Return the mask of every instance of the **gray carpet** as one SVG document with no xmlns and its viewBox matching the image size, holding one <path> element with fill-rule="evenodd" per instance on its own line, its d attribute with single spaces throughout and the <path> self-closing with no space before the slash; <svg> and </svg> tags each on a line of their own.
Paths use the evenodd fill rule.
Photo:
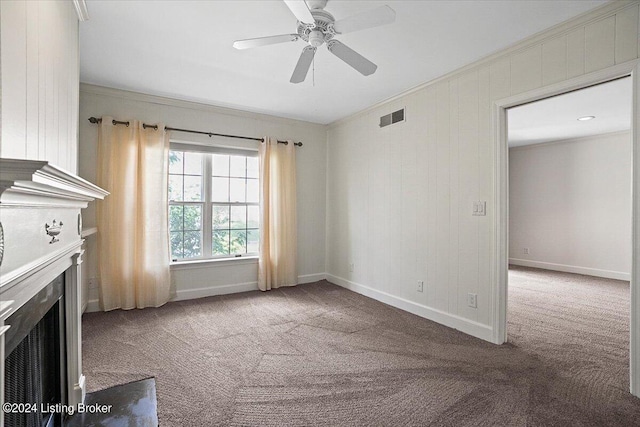
<svg viewBox="0 0 640 427">
<path fill-rule="evenodd" d="M 489 426 L 588 425 L 637 425 L 640 421 L 640 401 L 627 393 L 628 379 L 621 373 L 628 368 L 628 355 L 622 351 L 628 338 L 628 321 L 624 315 L 584 314 L 591 308 L 600 313 L 610 293 L 593 284 L 586 287 L 595 297 L 580 293 L 589 301 L 576 309 L 555 299 L 551 304 L 541 289 L 550 287 L 527 270 L 517 270 L 511 289 L 511 343 L 495 346 L 325 282 L 265 292 L 253 292 L 166 304 L 163 308 L 86 314 L 83 319 L 84 371 L 90 391 L 154 375 L 157 383 L 158 415 L 161 426 L 250 425 L 398 426 L 405 425 Z M 545 319 L 558 319 L 577 328 L 566 341 L 564 333 L 543 325 Z M 625 293 L 624 282 L 605 284 L 618 291 L 614 299 Z M 607 360 L 598 364 L 596 352 L 586 347 L 600 346 Z M 594 336 L 580 342 L 583 333 L 579 323 Z M 556 351 L 552 343 L 561 342 L 564 347 Z M 536 310 L 542 310 L 542 319 L 537 318 Z M 603 315 L 607 322 L 596 320 Z"/>
</svg>

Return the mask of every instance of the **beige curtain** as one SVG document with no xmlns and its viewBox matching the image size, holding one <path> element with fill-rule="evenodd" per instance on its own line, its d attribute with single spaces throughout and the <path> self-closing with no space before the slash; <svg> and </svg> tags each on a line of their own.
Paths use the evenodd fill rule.
<svg viewBox="0 0 640 427">
<path fill-rule="evenodd" d="M 100 305 L 103 310 L 142 308 L 160 306 L 168 301 L 170 285 L 168 233 L 167 180 L 169 137 L 160 123 L 156 131 L 152 128 L 143 129 L 141 121 L 131 121 L 129 126 L 112 124 L 112 117 L 103 117 L 99 128 L 97 178 L 97 184 L 111 193 L 105 200 L 97 202 L 98 252 L 100 283 Z"/>
<path fill-rule="evenodd" d="M 259 288 L 264 291 L 283 286 L 293 286 L 297 284 L 297 232 L 296 209 L 296 178 L 295 147 L 292 141 L 287 144 L 279 144 L 276 138 L 267 138 L 260 145 L 259 153 L 260 161 L 260 196 L 261 224 L 259 266 Z"/>
</svg>

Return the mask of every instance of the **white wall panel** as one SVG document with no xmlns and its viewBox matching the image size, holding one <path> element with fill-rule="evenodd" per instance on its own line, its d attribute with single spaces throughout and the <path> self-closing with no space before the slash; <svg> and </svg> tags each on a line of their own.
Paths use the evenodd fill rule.
<svg viewBox="0 0 640 427">
<path fill-rule="evenodd" d="M 26 158 L 26 81 L 25 76 L 27 72 L 26 52 L 25 48 L 27 37 L 26 11 L 27 12 L 26 2 L 0 2 L 1 58 L 0 62 L 2 81 L 2 139 L 0 149 L 0 156 L 6 158 Z"/>
<path fill-rule="evenodd" d="M 39 135 L 40 131 L 39 126 L 39 76 L 40 72 L 39 67 L 31 67 L 26 68 L 26 85 L 25 90 L 26 94 L 25 98 L 26 102 L 26 121 L 25 158 L 34 159 L 38 158 L 39 148 Z M 39 56 L 39 47 L 40 39 L 38 26 L 39 22 L 39 12 L 40 4 L 37 2 L 25 2 L 27 18 L 26 23 L 26 63 L 33 64 L 38 64 Z"/>
<path fill-rule="evenodd" d="M 450 101 L 449 82 L 445 81 L 436 85 L 437 117 L 436 180 L 436 204 L 434 205 L 436 218 L 436 265 L 434 307 L 448 313 L 450 254 L 450 202 L 451 198 L 450 189 L 450 151 L 449 147 L 450 139 Z"/>
<path fill-rule="evenodd" d="M 46 160 L 73 173 L 77 171 L 76 163 L 78 146 L 77 114 L 79 77 L 78 72 L 78 20 L 72 3 L 67 1 L 10 1 L 0 3 L 2 24 L 0 30 L 2 34 L 2 103 L 3 115 L 2 138 L 0 145 L 0 156 L 7 158 Z"/>
<path fill-rule="evenodd" d="M 448 312 L 457 312 L 459 280 L 458 260 L 459 254 L 459 233 L 460 197 L 459 199 L 461 181 L 460 174 L 465 172 L 460 160 L 461 156 L 466 156 L 464 142 L 460 140 L 459 127 L 461 116 L 463 121 L 465 112 L 460 106 L 459 83 L 457 78 L 449 82 L 449 103 L 450 107 L 449 124 L 449 131 L 450 135 L 449 144 L 449 162 L 450 166 L 449 175 L 449 189 L 450 193 L 449 206 L 449 220 L 451 225 L 449 231 L 449 253 L 448 257 L 449 263 L 448 294 Z"/>
<path fill-rule="evenodd" d="M 639 35 L 639 25 L 640 15 L 639 6 L 637 5 L 623 10 L 616 14 L 615 41 L 615 63 L 622 63 L 637 58 L 638 54 L 640 33 Z"/>
<path fill-rule="evenodd" d="M 614 58 L 637 58 L 637 40 L 633 39 L 635 4 L 615 4 L 597 14 L 582 18 L 533 39 L 481 63 L 479 67 L 469 66 L 397 98 L 330 125 L 327 134 L 329 184 L 333 175 L 346 178 L 338 185 L 329 185 L 327 189 L 327 218 L 338 223 L 340 215 L 351 216 L 352 203 L 342 197 L 345 187 L 359 188 L 362 184 L 344 173 L 345 168 L 368 168 L 368 205 L 358 212 L 359 220 L 368 224 L 366 233 L 368 274 L 351 276 L 333 262 L 327 262 L 327 274 L 342 283 L 342 279 L 350 280 L 354 289 L 364 289 L 371 295 L 380 295 L 402 307 L 406 301 L 425 307 L 426 316 L 478 336 L 486 336 L 482 325 L 491 325 L 494 282 L 491 269 L 494 262 L 493 234 L 495 193 L 494 176 L 495 147 L 492 112 L 493 101 L 566 80 L 614 64 Z M 401 125 L 392 125 L 382 131 L 377 126 L 377 117 L 402 105 L 412 105 L 407 111 L 407 122 Z M 350 242 L 328 226 L 327 231 L 327 253 L 341 253 L 344 258 L 352 256 Z M 487 216 L 471 216 L 473 200 L 487 201 Z M 478 308 L 467 307 L 468 292 L 478 293 Z M 351 145 L 359 147 L 357 158 L 345 158 Z M 415 280 L 425 280 L 424 293 L 417 292 Z M 408 232 L 415 220 L 415 236 Z M 400 156 L 391 147 L 403 147 Z M 395 214 L 397 206 L 402 206 L 399 219 Z M 416 186 L 410 185 L 411 177 L 415 177 Z M 398 236 L 398 220 L 403 231 Z"/>
<path fill-rule="evenodd" d="M 427 220 L 428 247 L 427 254 L 427 281 L 424 286 L 427 287 L 427 305 L 436 309 L 436 290 L 439 283 L 437 281 L 437 267 L 438 227 L 436 207 L 438 203 L 437 194 L 437 168 L 438 164 L 437 149 L 437 112 L 438 108 L 437 99 L 437 85 L 432 85 L 421 91 L 425 99 L 426 109 L 421 114 L 421 119 L 427 123 L 427 138 L 426 142 L 428 147 L 428 181 L 426 185 L 428 205 Z M 424 192 L 425 184 L 421 188 Z"/>
<path fill-rule="evenodd" d="M 494 145 L 487 142 L 491 140 L 491 69 L 488 65 L 479 70 L 479 83 L 478 104 L 479 108 L 478 137 L 478 200 L 486 202 L 487 209 L 492 210 L 494 203 L 493 192 L 494 188 L 492 171 L 487 168 L 480 167 L 480 165 L 488 165 L 492 163 L 494 158 Z M 493 226 L 487 215 L 483 217 L 477 217 L 478 225 L 478 285 L 476 290 L 479 310 L 478 311 L 477 321 L 482 324 L 489 324 L 490 310 L 489 311 L 491 292 L 491 265 Z M 467 213 L 471 208 L 466 206 Z"/>
<path fill-rule="evenodd" d="M 615 15 L 585 26 L 585 73 L 599 70 L 615 64 L 615 42 L 616 24 Z"/>
<path fill-rule="evenodd" d="M 515 54 L 511 57 L 511 94 L 518 94 L 533 89 L 538 88 L 542 86 L 542 50 L 541 45 L 537 45 Z"/>
<path fill-rule="evenodd" d="M 546 85 L 564 80 L 566 79 L 567 71 L 567 40 L 566 36 L 563 36 L 542 44 L 542 84 Z"/>
<path fill-rule="evenodd" d="M 570 78 L 583 75 L 585 71 L 585 28 L 581 26 L 573 31 L 570 31 L 567 35 L 567 78 Z"/>
<path fill-rule="evenodd" d="M 479 120 L 479 78 L 477 68 L 460 76 L 460 121 L 458 125 L 458 129 L 460 136 L 460 192 L 458 196 L 460 209 L 458 221 L 456 225 L 459 229 L 459 263 L 455 266 L 459 273 L 459 285 L 455 295 L 459 303 L 457 313 L 471 320 L 476 320 L 478 310 L 467 306 L 467 293 L 477 293 L 478 285 L 478 264 L 479 260 L 478 235 L 478 216 L 472 216 L 473 201 L 478 200 L 479 190 L 478 140 Z"/>
</svg>

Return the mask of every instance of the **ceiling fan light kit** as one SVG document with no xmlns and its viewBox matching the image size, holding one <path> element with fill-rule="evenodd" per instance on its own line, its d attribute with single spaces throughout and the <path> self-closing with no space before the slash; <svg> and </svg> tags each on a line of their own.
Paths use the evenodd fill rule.
<svg viewBox="0 0 640 427">
<path fill-rule="evenodd" d="M 309 45 L 304 47 L 290 80 L 291 83 L 299 83 L 304 81 L 318 47 L 326 43 L 328 51 L 365 76 L 373 74 L 377 68 L 375 64 L 334 38 L 334 36 L 387 24 L 394 22 L 396 13 L 388 6 L 383 6 L 349 17 L 336 21 L 330 13 L 324 10 L 328 0 L 283 0 L 298 20 L 297 34 L 288 34 L 234 41 L 233 46 L 237 49 L 244 49 L 288 42 L 294 42 L 301 39 Z"/>
</svg>

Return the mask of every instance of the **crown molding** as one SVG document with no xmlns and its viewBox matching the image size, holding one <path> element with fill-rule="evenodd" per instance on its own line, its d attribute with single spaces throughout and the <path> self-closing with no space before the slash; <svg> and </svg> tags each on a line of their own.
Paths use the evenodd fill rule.
<svg viewBox="0 0 640 427">
<path fill-rule="evenodd" d="M 186 100 L 164 96 L 148 94 L 121 89 L 102 86 L 89 83 L 84 83 L 80 82 L 80 93 L 114 97 L 129 100 L 195 110 L 212 113 L 272 122 L 286 124 L 313 126 L 319 129 L 324 130 L 326 126 L 325 124 L 311 122 L 285 117 L 271 115 L 266 113 L 256 112 Z"/>
<path fill-rule="evenodd" d="M 73 4 L 76 11 L 76 13 L 80 22 L 83 22 L 89 20 L 89 16 L 87 6 L 85 0 L 73 0 Z"/>
</svg>

